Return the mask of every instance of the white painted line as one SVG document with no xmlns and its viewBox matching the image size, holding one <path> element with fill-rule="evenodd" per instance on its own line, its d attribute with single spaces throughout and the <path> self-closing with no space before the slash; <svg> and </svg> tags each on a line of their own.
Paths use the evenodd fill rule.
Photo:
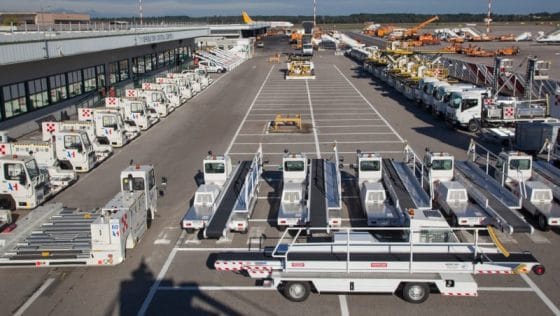
<svg viewBox="0 0 560 316">
<path fill-rule="evenodd" d="M 380 118 L 347 118 L 345 119 L 318 119 L 315 121 L 319 122 L 326 121 L 324 122 L 331 121 L 384 121 Z"/>
<path fill-rule="evenodd" d="M 183 239 L 187 231 L 183 230 L 177 241 L 176 245 L 169 254 L 156 279 L 150 288 L 149 292 L 144 300 L 140 309 L 137 315 L 140 316 L 144 316 L 148 309 L 150 304 L 154 297 L 161 282 L 164 278 L 177 252 L 177 246 Z"/>
<path fill-rule="evenodd" d="M 340 133 L 320 133 L 320 135 L 331 135 L 335 136 L 340 135 L 392 135 L 395 133 L 391 132 L 350 132 L 346 133 L 342 132 Z"/>
<path fill-rule="evenodd" d="M 316 144 L 313 142 L 273 142 L 275 143 L 267 142 L 266 143 L 260 142 L 257 143 L 253 142 L 248 142 L 240 143 L 236 142 L 235 145 L 257 145 L 262 144 L 263 146 L 270 145 L 309 145 Z M 400 142 L 394 141 L 387 141 L 337 141 L 338 144 L 386 144 L 384 143 L 393 144 L 401 144 Z M 322 145 L 327 144 L 333 144 L 332 140 L 327 142 L 318 142 Z M 319 134 L 320 136 L 325 134 Z"/>
<path fill-rule="evenodd" d="M 315 119 L 313 111 L 313 105 L 310 94 L 308 80 L 305 80 L 309 105 L 310 107 L 310 111 L 312 123 L 312 128 L 314 136 L 315 142 L 316 152 L 317 158 L 321 158 L 321 154 L 319 142 L 317 134 Z"/>
<path fill-rule="evenodd" d="M 260 252 L 262 251 L 249 250 L 251 249 L 245 248 L 229 248 L 225 247 L 205 248 L 193 248 L 179 247 L 175 247 L 173 250 L 177 252 L 210 252 L 215 251 L 236 252 Z"/>
<path fill-rule="evenodd" d="M 404 142 L 404 140 L 389 123 L 377 110 L 369 101 L 354 85 L 342 72 L 336 65 L 333 65 L 334 67 L 339 73 L 348 83 L 362 98 L 371 108 L 383 121 L 397 136 L 401 142 Z"/>
<path fill-rule="evenodd" d="M 246 121 L 249 114 L 255 103 L 272 72 L 273 68 L 274 70 L 274 65 L 272 65 L 266 77 L 253 100 L 246 113 L 234 136 L 231 141 L 225 153 L 227 155 L 231 149 L 240 132 L 242 128 L 242 127 Z"/>
<path fill-rule="evenodd" d="M 346 297 L 346 295 L 338 295 L 339 299 L 340 306 L 341 316 L 349 316 L 349 312 L 348 305 Z"/>
<path fill-rule="evenodd" d="M 313 142 L 286 142 L 272 143 L 268 142 L 264 143 L 261 142 L 257 143 L 240 143 L 236 142 L 235 145 L 255 145 L 262 144 L 263 146 L 268 145 L 311 145 L 316 144 Z"/>
<path fill-rule="evenodd" d="M 531 288 L 525 287 L 480 287 L 479 286 L 478 291 L 487 291 L 506 292 L 533 292 L 535 291 Z"/>
<path fill-rule="evenodd" d="M 546 238 L 542 232 L 535 231 L 533 234 L 530 234 L 526 233 L 525 235 L 533 241 L 534 243 L 539 244 L 551 244 L 551 242 L 547 237 Z"/>
<path fill-rule="evenodd" d="M 16 316 L 21 316 L 42 294 L 55 280 L 55 278 L 48 278 L 32 295 L 13 315 Z"/>
<path fill-rule="evenodd" d="M 377 127 L 387 127 L 386 125 L 382 124 L 372 124 L 370 125 L 320 125 L 317 127 L 322 128 L 358 128 Z"/>
<path fill-rule="evenodd" d="M 166 291 L 257 291 L 274 290 L 278 290 L 273 287 L 251 286 L 162 286 L 157 290 Z"/>
<path fill-rule="evenodd" d="M 530 278 L 530 277 L 525 274 L 520 274 L 521 278 L 534 290 L 536 294 L 545 304 L 552 311 L 554 315 L 560 315 L 560 309 L 554 305 L 554 304 L 545 294 Z"/>
<path fill-rule="evenodd" d="M 387 151 L 382 151 L 376 150 L 375 153 L 384 154 L 402 154 L 402 150 L 398 151 L 391 151 L 385 150 Z M 256 153 L 252 152 L 232 152 L 234 153 L 229 153 L 230 157 L 232 155 L 253 155 Z M 275 152 L 264 152 L 263 155 L 284 155 L 283 151 L 279 153 Z M 356 154 L 356 151 L 340 151 L 337 153 L 342 154 Z M 315 152 L 302 152 L 300 153 L 307 154 L 315 154 Z M 400 145 L 401 143 L 394 142 L 396 143 L 394 144 L 398 144 Z M 328 142 L 332 144 L 334 142 Z"/>
</svg>

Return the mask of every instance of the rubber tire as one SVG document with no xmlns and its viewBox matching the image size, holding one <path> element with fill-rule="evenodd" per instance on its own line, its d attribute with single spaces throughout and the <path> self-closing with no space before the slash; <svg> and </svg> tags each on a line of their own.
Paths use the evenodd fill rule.
<svg viewBox="0 0 560 316">
<path fill-rule="evenodd" d="M 550 230 L 550 226 L 547 224 L 547 220 L 545 216 L 541 214 L 540 213 L 537 217 L 538 228 L 542 231 L 545 232 Z"/>
<path fill-rule="evenodd" d="M 467 126 L 467 130 L 472 133 L 474 133 L 480 130 L 480 124 L 477 120 L 473 119 L 471 120 L 470 120 Z"/>
<path fill-rule="evenodd" d="M 451 227 L 459 227 L 459 225 L 458 220 L 456 215 L 452 214 L 451 217 L 451 224 L 450 222 Z"/>
<path fill-rule="evenodd" d="M 151 215 L 151 210 L 148 209 L 147 211 L 147 215 L 146 224 L 147 229 L 150 229 L 152 225 L 153 221 L 153 219 Z"/>
<path fill-rule="evenodd" d="M 16 204 L 14 200 L 11 196 L 2 196 L 4 197 L 0 197 L 0 209 L 5 209 L 13 211 L 16 209 Z"/>
<path fill-rule="evenodd" d="M 286 282 L 283 287 L 282 291 L 284 296 L 289 300 L 293 302 L 303 302 L 308 298 L 311 293 L 311 287 L 309 283 L 300 281 L 295 281 L 293 282 Z M 294 293 L 294 291 L 299 291 L 302 293 Z"/>
<path fill-rule="evenodd" d="M 191 228 L 186 228 L 186 233 L 189 234 L 193 234 L 195 231 L 195 229 Z"/>
<path fill-rule="evenodd" d="M 402 292 L 402 296 L 404 300 L 410 303 L 417 304 L 422 303 L 428 299 L 430 292 L 430 288 L 428 284 L 424 283 L 406 283 L 403 288 Z M 419 291 L 420 297 L 414 297 L 413 291 Z"/>
</svg>

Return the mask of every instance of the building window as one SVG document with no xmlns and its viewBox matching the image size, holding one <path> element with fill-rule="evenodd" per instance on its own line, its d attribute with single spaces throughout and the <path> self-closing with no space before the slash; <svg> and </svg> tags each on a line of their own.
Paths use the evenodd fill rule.
<svg viewBox="0 0 560 316">
<path fill-rule="evenodd" d="M 99 88 L 105 87 L 105 69 L 104 65 L 98 65 L 97 67 L 96 65 L 97 79 L 97 84 Z"/>
<path fill-rule="evenodd" d="M 145 63 L 145 59 L 142 57 L 137 57 L 139 58 L 135 58 L 135 59 L 137 63 L 137 73 L 140 74 L 144 74 L 146 72 Z"/>
<path fill-rule="evenodd" d="M 4 86 L 2 91 L 3 93 L 4 109 L 6 118 L 13 117 L 23 113 L 27 112 L 25 87 L 24 83 L 19 83 L 11 85 Z"/>
<path fill-rule="evenodd" d="M 42 78 L 40 79 L 32 80 L 27 82 L 28 86 L 28 90 L 31 108 L 34 109 L 40 108 L 49 105 L 48 95 L 47 78 Z"/>
<path fill-rule="evenodd" d="M 84 87 L 84 92 L 88 92 L 97 89 L 97 80 L 95 71 L 95 67 L 89 67 L 91 68 L 87 68 L 83 69 Z"/>
<path fill-rule="evenodd" d="M 112 62 L 114 63 L 109 63 L 110 82 L 111 85 L 117 83 L 119 80 L 120 82 L 119 70 L 119 66 L 118 62 Z"/>
<path fill-rule="evenodd" d="M 72 71 L 74 72 L 69 72 L 67 73 L 68 79 L 68 92 L 70 97 L 78 96 L 78 95 L 82 94 L 82 78 L 81 71 Z"/>
<path fill-rule="evenodd" d="M 152 60 L 152 56 L 150 55 L 146 55 L 144 59 L 145 59 L 145 72 L 150 72 L 153 68 Z"/>
<path fill-rule="evenodd" d="M 129 79 L 130 75 L 129 74 L 129 68 L 128 59 L 126 59 L 119 61 L 120 79 L 120 81 L 123 81 Z"/>
<path fill-rule="evenodd" d="M 61 101 L 67 99 L 66 80 L 64 74 L 60 74 L 58 75 L 50 76 L 49 79 L 50 87 L 51 101 L 52 103 L 56 103 Z"/>
<path fill-rule="evenodd" d="M 158 68 L 160 68 L 164 66 L 165 64 L 165 60 L 164 53 L 162 52 L 158 54 Z"/>
</svg>

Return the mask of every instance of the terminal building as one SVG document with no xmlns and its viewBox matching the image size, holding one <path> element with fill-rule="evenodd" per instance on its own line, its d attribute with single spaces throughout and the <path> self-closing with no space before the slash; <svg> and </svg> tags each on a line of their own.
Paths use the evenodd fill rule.
<svg viewBox="0 0 560 316">
<path fill-rule="evenodd" d="M 37 128 L 37 122 L 47 115 L 59 118 L 62 111 L 73 114 L 79 106 L 92 106 L 104 96 L 116 93 L 141 82 L 146 78 L 167 71 L 175 71 L 192 62 L 196 48 L 209 43 L 221 42 L 221 48 L 229 49 L 236 38 L 252 37 L 266 31 L 266 27 L 255 25 L 244 25 L 214 26 L 203 25 L 199 26 L 179 27 L 131 28 L 124 30 L 99 30 L 55 32 L 0 32 L 0 114 L 0 130 L 8 130 L 13 138 Z"/>
</svg>

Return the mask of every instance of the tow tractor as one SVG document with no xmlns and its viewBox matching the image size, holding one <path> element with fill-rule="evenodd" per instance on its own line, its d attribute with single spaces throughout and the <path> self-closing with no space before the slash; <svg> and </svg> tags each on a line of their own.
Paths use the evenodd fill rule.
<svg viewBox="0 0 560 316">
<path fill-rule="evenodd" d="M 553 195 L 553 190 L 546 184 L 540 181 L 543 177 L 537 174 L 533 175 L 533 163 L 532 156 L 517 152 L 501 152 L 496 159 L 496 166 L 495 179 L 511 190 L 514 194 L 522 199 L 523 208 L 536 218 L 538 223 L 539 229 L 546 230 L 551 226 L 560 226 L 560 205 Z M 554 189 L 558 190 L 557 185 Z"/>
<path fill-rule="evenodd" d="M 277 218 L 277 227 L 281 230 L 293 226 L 302 226 L 330 228 L 340 226 L 342 221 L 341 211 L 342 207 L 341 187 L 340 162 L 336 145 L 334 145 L 334 156 L 332 161 L 320 158 L 308 160 L 303 153 L 291 153 L 285 152 L 283 159 L 283 179 L 282 196 Z"/>
<path fill-rule="evenodd" d="M 31 209 L 35 208 L 54 195 L 63 189 L 63 187 L 59 187 L 52 184 L 49 180 L 48 173 L 40 170 L 35 159 L 30 156 L 2 156 L 0 159 L 0 175 L 3 180 L 0 184 L 0 208 L 9 210 L 22 209 Z"/>
<path fill-rule="evenodd" d="M 157 209 L 158 190 L 153 167 L 149 165 L 135 165 L 128 167 L 121 172 L 119 177 L 121 190 L 101 209 L 86 211 L 64 207 L 59 203 L 47 204 L 38 208 L 16 222 L 17 226 L 13 231 L 0 235 L 0 267 L 41 267 L 64 266 L 110 266 L 120 264 L 125 258 L 127 249 L 133 249 L 149 227 Z"/>
<path fill-rule="evenodd" d="M 114 147 L 122 147 L 135 138 L 140 135 L 140 129 L 131 121 L 124 121 L 122 116 L 117 109 L 103 108 L 80 108 L 78 111 L 78 120 L 84 122 L 93 122 L 93 128 L 96 138 L 102 138 L 106 140 L 99 142 L 108 144 Z M 71 124 L 66 122 L 63 124 Z"/>
<path fill-rule="evenodd" d="M 162 91 L 165 95 L 171 108 L 170 111 L 180 106 L 185 100 L 181 98 L 178 86 L 174 83 L 142 83 L 142 90 L 152 91 L 150 90 Z"/>
<path fill-rule="evenodd" d="M 233 167 L 229 155 L 218 156 L 211 153 L 203 160 L 204 176 L 204 183 L 196 191 L 193 204 L 182 219 L 182 227 L 189 233 L 193 233 L 197 230 L 203 230 L 203 237 L 217 239 L 227 236 L 227 231 L 235 231 L 243 233 L 248 232 L 248 221 L 257 200 L 257 194 L 259 186 L 259 179 L 262 172 L 262 151 L 260 147 L 255 156 L 252 160 L 241 161 L 237 166 Z"/>
<path fill-rule="evenodd" d="M 63 135 L 62 131 L 78 131 L 86 134 L 96 156 L 96 164 L 100 163 L 113 154 L 113 147 L 108 142 L 107 138 L 103 137 L 97 137 L 95 133 L 95 126 L 93 122 L 81 121 L 65 121 L 61 122 L 42 122 L 42 140 L 46 141 L 57 135 Z"/>
<path fill-rule="evenodd" d="M 309 60 L 292 60 L 287 63 L 287 67 L 285 79 L 289 80 L 294 79 L 315 79 L 315 74 L 314 63 Z"/>
<path fill-rule="evenodd" d="M 125 94 L 127 98 L 133 97 L 134 98 L 143 98 L 150 109 L 156 112 L 159 118 L 165 117 L 175 108 L 168 106 L 168 100 L 165 95 L 162 91 L 153 90 L 133 89 L 126 89 Z"/>
<path fill-rule="evenodd" d="M 358 185 L 360 192 L 360 198 L 367 220 L 368 226 L 379 226 L 386 227 L 393 226 L 400 227 L 405 225 L 406 216 L 401 209 L 395 192 L 391 184 L 387 185 L 388 189 L 386 192 L 383 181 L 382 159 L 380 155 L 373 153 L 364 153 L 358 151 L 357 163 L 358 179 Z M 390 201 L 387 195 L 387 191 L 389 191 Z"/>
<path fill-rule="evenodd" d="M 455 227 L 462 226 L 483 226 L 492 225 L 503 230 L 512 233 L 513 229 L 503 218 L 490 207 L 488 200 L 470 179 L 455 170 L 455 161 L 454 156 L 444 152 L 436 153 L 427 150 L 424 158 L 429 180 L 428 184 L 433 186 L 432 193 L 432 198 L 436 203 L 451 219 L 451 226 Z"/>
<path fill-rule="evenodd" d="M 159 121 L 158 115 L 151 115 L 149 110 L 143 98 L 128 98 L 107 97 L 105 100 L 105 106 L 108 108 L 114 108 L 118 109 L 121 113 L 123 117 L 134 122 L 141 130 L 146 130 Z"/>
<path fill-rule="evenodd" d="M 185 78 L 174 78 L 160 77 L 156 77 L 155 79 L 157 84 L 169 83 L 173 83 L 178 85 L 179 91 L 180 94 L 182 99 L 187 100 L 193 97 L 193 94 L 191 86 L 190 81 Z"/>
<path fill-rule="evenodd" d="M 259 280 L 264 287 L 275 288 L 289 300 L 295 302 L 301 302 L 307 299 L 313 289 L 320 293 L 399 293 L 409 303 L 421 303 L 428 299 L 431 288 L 436 288 L 443 296 L 478 296 L 478 285 L 472 275 L 519 274 L 533 272 L 538 275 L 544 274 L 545 269 L 531 253 L 527 252 L 508 253 L 502 245 L 483 241 L 480 236 L 488 230 L 489 234 L 496 236 L 491 228 L 460 228 L 453 231 L 467 230 L 475 237 L 473 241 L 443 240 L 428 237 L 416 240 L 412 237 L 425 234 L 424 228 L 332 228 L 332 236 L 317 240 L 304 235 L 305 230 L 318 228 L 289 228 L 283 235 L 274 247 L 267 247 L 261 252 L 223 252 L 210 255 L 216 258 L 213 265 L 217 271 L 233 271 Z M 395 241 L 383 241 L 375 237 L 380 230 L 393 230 L 402 232 L 406 239 Z M 449 232 L 450 228 L 442 228 L 432 227 L 429 233 L 437 236 L 438 231 Z"/>
<path fill-rule="evenodd" d="M 200 82 L 198 81 L 198 77 L 194 72 L 184 71 L 181 73 L 168 73 L 167 76 L 169 78 L 174 78 L 172 79 L 181 78 L 189 81 L 192 91 L 193 96 L 201 92 L 202 90 Z"/>
<path fill-rule="evenodd" d="M 12 143 L 0 143 L 0 156 L 10 156 L 14 157 L 23 156 L 30 156 L 34 158 L 41 172 L 47 173 L 49 182 L 61 190 L 74 183 L 77 179 L 77 174 L 71 166 L 61 164 L 57 157 L 55 145 L 51 142 L 46 142 L 29 140 Z M 74 162 L 85 159 L 89 162 L 95 158 L 92 148 L 88 147 L 86 152 L 83 152 L 84 156 Z M 77 149 L 70 149 L 70 153 L 75 150 Z M 14 189 L 18 189 L 17 185 Z M 63 169 L 64 166 L 68 169 Z M 78 153 L 80 156 L 82 153 Z"/>
</svg>

